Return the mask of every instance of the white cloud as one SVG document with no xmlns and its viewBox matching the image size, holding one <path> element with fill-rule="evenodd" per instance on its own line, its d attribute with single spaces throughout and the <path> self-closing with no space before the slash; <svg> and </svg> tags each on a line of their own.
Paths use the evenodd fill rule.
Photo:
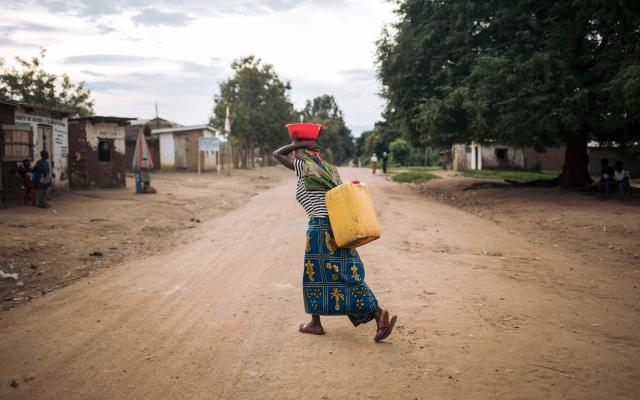
<svg viewBox="0 0 640 400">
<path fill-rule="evenodd" d="M 230 61 L 241 56 L 254 54 L 273 65 L 281 77 L 290 81 L 293 88 L 291 96 L 297 108 L 302 108 L 306 99 L 325 94 L 334 94 L 350 126 L 372 126 L 380 117 L 382 101 L 376 94 L 379 90 L 374 71 L 375 44 L 384 24 L 393 21 L 393 5 L 384 0 L 286 0 L 194 1 L 168 0 L 152 3 L 146 0 L 124 0 L 105 2 L 94 0 L 57 1 L 33 0 L 30 7 L 10 8 L 0 27 L 3 56 L 32 56 L 34 47 L 23 47 L 21 43 L 37 44 L 48 49 L 46 67 L 57 73 L 68 72 L 75 80 L 86 80 L 93 89 L 97 112 L 103 114 L 147 117 L 153 113 L 153 104 L 158 100 L 161 114 L 182 123 L 200 123 L 207 120 L 218 83 L 231 75 Z"/>
</svg>

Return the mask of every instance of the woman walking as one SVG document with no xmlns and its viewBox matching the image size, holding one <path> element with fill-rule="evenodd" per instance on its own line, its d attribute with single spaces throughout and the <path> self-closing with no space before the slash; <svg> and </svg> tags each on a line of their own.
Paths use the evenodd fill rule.
<svg viewBox="0 0 640 400">
<path fill-rule="evenodd" d="M 298 178 L 296 197 L 309 216 L 303 271 L 303 299 L 306 313 L 311 314 L 311 321 L 298 327 L 300 332 L 320 335 L 325 333 L 320 320 L 320 315 L 346 315 L 355 327 L 375 319 L 377 328 L 374 340 L 378 342 L 391 335 L 397 316 L 390 318 L 388 311 L 380 307 L 376 298 L 365 282 L 364 266 L 355 248 L 340 248 L 336 245 L 328 216 L 324 193 L 342 183 L 337 169 L 323 158 L 318 150 L 317 140 L 294 141 L 292 144 L 286 145 L 273 152 L 274 157 L 287 168 L 294 170 Z"/>
<path fill-rule="evenodd" d="M 375 176 L 377 168 L 377 163 L 378 159 L 376 153 L 373 153 L 370 160 L 372 172 Z"/>
</svg>

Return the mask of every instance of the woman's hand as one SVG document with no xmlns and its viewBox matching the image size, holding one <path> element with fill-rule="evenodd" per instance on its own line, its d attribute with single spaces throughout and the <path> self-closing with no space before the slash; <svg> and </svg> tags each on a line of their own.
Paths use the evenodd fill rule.
<svg viewBox="0 0 640 400">
<path fill-rule="evenodd" d="M 303 148 L 305 148 L 311 150 L 317 150 L 318 148 L 318 142 L 315 140 L 304 140 L 297 143 Z"/>
<path fill-rule="evenodd" d="M 318 149 L 318 144 L 316 140 L 304 140 L 302 141 L 298 141 L 281 147 L 273 152 L 273 156 L 282 164 L 286 167 L 292 170 L 294 169 L 294 158 L 289 156 L 294 150 L 305 148 L 314 151 Z"/>
</svg>

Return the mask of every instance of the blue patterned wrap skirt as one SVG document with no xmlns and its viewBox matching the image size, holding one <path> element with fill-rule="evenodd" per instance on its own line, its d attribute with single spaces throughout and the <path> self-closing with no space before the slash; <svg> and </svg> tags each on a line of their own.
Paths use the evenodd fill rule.
<svg viewBox="0 0 640 400">
<path fill-rule="evenodd" d="M 324 315 L 347 315 L 354 326 L 371 321 L 378 306 L 377 299 L 365 282 L 365 273 L 363 264 L 356 250 L 351 248 L 338 248 L 334 240 L 331 226 L 328 218 L 311 218 L 309 222 L 306 237 L 306 245 L 304 261 L 303 288 L 304 303 L 306 313 Z"/>
</svg>

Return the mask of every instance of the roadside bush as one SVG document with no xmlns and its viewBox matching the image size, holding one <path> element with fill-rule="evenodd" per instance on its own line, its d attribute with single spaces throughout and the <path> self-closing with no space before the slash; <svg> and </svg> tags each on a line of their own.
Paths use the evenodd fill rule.
<svg viewBox="0 0 640 400">
<path fill-rule="evenodd" d="M 410 183 L 423 183 L 433 179 L 437 179 L 437 176 L 427 171 L 418 169 L 413 169 L 408 171 L 396 174 L 392 178 L 395 182 Z"/>
<path fill-rule="evenodd" d="M 410 159 L 412 148 L 406 140 L 399 138 L 392 142 L 389 146 L 393 160 L 400 165 L 407 165 Z"/>
</svg>

